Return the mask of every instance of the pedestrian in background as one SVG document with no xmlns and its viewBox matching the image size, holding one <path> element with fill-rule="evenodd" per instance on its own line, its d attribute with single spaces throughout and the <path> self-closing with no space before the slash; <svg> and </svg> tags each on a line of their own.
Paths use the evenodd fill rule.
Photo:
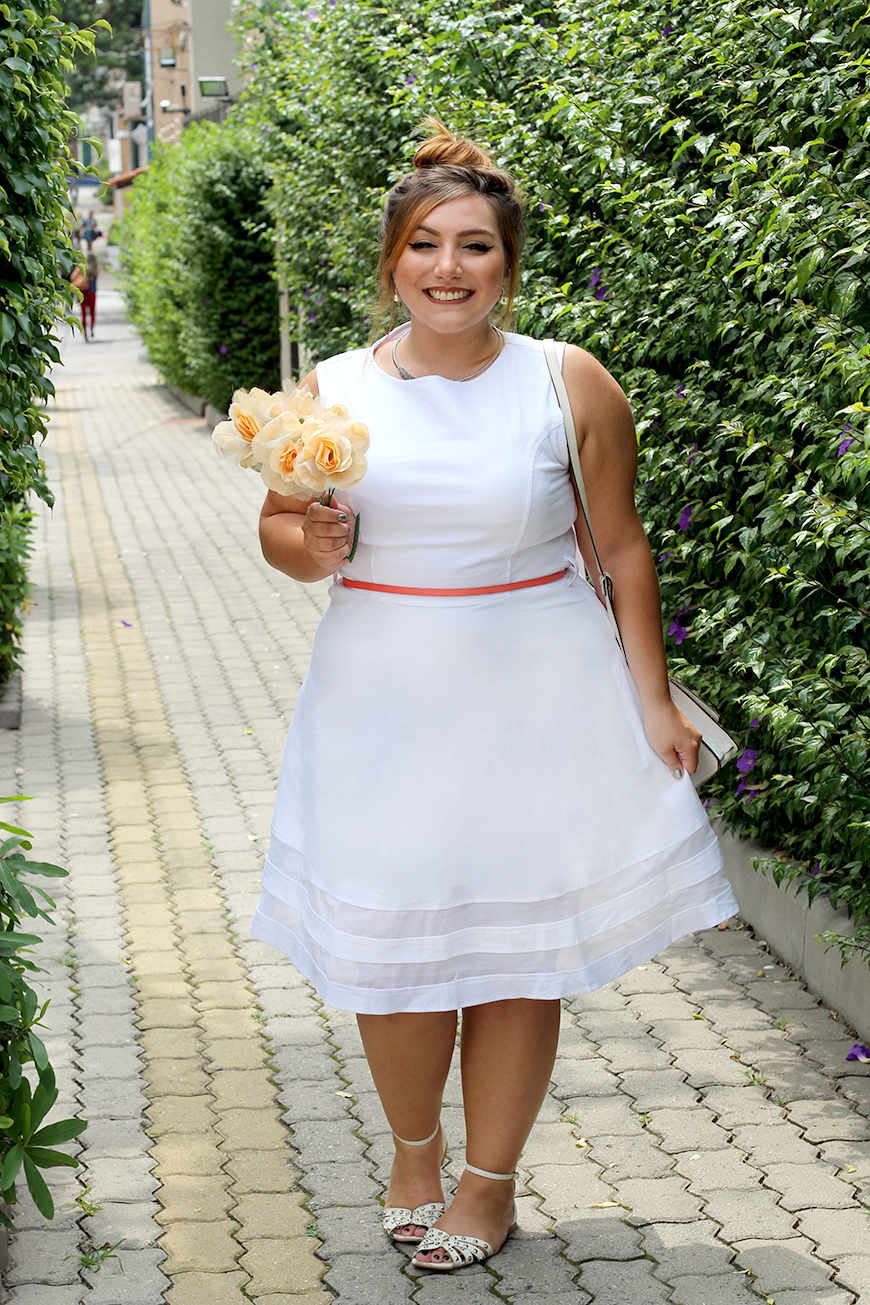
<svg viewBox="0 0 870 1305">
<path fill-rule="evenodd" d="M 86 262 L 86 269 L 79 282 L 73 281 L 82 290 L 81 314 L 84 339 L 88 340 L 87 321 L 90 316 L 90 339 L 94 338 L 95 313 L 97 286 L 99 271 L 98 261 L 94 254 L 89 253 Z"/>
<path fill-rule="evenodd" d="M 94 212 L 92 210 L 82 223 L 81 232 L 83 238 L 86 242 L 88 247 L 88 252 L 91 253 L 94 241 L 102 235 L 97 222 Z"/>
</svg>

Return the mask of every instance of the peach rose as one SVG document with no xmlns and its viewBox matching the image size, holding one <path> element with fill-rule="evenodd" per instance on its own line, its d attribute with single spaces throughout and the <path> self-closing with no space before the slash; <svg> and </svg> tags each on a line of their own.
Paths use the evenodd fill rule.
<svg viewBox="0 0 870 1305">
<path fill-rule="evenodd" d="M 299 481 L 295 470 L 301 443 L 302 426 L 295 413 L 286 410 L 281 412 L 258 431 L 252 442 L 251 449 L 254 460 L 259 465 L 262 478 L 268 489 L 285 496 L 310 497 L 310 491 Z"/>
<path fill-rule="evenodd" d="M 225 457 L 245 468 L 255 467 L 257 460 L 252 451 L 252 442 L 261 429 L 268 423 L 279 409 L 276 404 L 277 397 L 255 387 L 248 391 L 236 389 L 229 411 L 229 420 L 220 423 L 213 429 L 213 440 Z"/>
</svg>

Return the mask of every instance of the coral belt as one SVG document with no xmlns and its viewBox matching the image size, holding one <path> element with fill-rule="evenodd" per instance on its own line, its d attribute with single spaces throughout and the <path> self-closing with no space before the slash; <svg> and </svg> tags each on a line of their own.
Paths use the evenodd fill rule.
<svg viewBox="0 0 870 1305">
<path fill-rule="evenodd" d="M 404 595 L 442 597 L 488 595 L 544 585 L 560 580 L 566 574 L 567 568 L 545 576 L 498 585 L 469 588 L 424 588 L 392 586 L 351 580 L 342 577 L 342 584 L 349 588 Z"/>
</svg>

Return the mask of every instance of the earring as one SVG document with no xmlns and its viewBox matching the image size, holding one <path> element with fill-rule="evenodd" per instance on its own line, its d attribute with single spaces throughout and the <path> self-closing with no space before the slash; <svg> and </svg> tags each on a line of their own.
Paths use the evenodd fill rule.
<svg viewBox="0 0 870 1305">
<path fill-rule="evenodd" d="M 397 291 L 394 291 L 393 299 L 395 304 L 399 304 L 401 301 Z"/>
</svg>

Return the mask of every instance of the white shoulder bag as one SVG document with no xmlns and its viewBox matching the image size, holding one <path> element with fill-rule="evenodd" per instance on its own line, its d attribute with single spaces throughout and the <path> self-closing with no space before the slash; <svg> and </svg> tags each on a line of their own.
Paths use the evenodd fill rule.
<svg viewBox="0 0 870 1305">
<path fill-rule="evenodd" d="M 672 700 L 702 734 L 697 769 L 691 778 L 696 789 L 712 776 L 738 751 L 738 745 L 719 723 L 719 715 L 716 710 L 673 677 L 669 677 Z M 553 338 L 543 341 L 544 353 L 563 416 L 572 468 L 582 510 L 592 546 L 607 614 L 620 650 L 625 652 L 613 606 L 613 584 L 611 576 L 603 569 L 592 532 L 588 500 L 580 464 L 579 451 L 573 417 Z"/>
</svg>

